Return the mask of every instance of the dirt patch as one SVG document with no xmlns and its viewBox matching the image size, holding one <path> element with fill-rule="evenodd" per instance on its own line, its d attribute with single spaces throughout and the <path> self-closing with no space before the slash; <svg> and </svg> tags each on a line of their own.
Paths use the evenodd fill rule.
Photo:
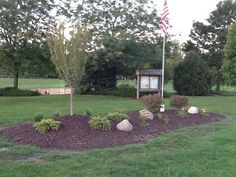
<svg viewBox="0 0 236 177">
<path fill-rule="evenodd" d="M 138 117 L 138 111 L 128 113 L 129 117 L 129 120 L 133 126 L 133 131 L 129 132 L 123 132 L 116 129 L 117 122 L 112 121 L 111 130 L 107 132 L 93 129 L 88 126 L 89 117 L 87 116 L 75 115 L 70 117 L 68 116 L 60 118 L 61 125 L 58 131 L 52 131 L 45 134 L 40 134 L 33 128 L 31 123 L 28 123 L 4 129 L 0 131 L 0 135 L 5 137 L 9 139 L 14 142 L 21 144 L 30 144 L 35 145 L 39 147 L 48 149 L 53 150 L 67 150 L 80 151 L 95 148 L 113 147 L 113 146 L 136 143 L 142 143 L 165 132 L 181 127 L 188 127 L 194 125 L 206 123 L 220 120 L 224 118 L 224 116 L 220 114 L 214 113 L 209 113 L 209 117 L 204 117 L 198 114 L 190 115 L 185 118 L 181 118 L 177 116 L 175 111 L 169 110 L 164 113 L 171 119 L 167 125 L 163 120 L 160 120 L 156 115 L 154 120 L 150 121 L 146 127 L 141 127 Z"/>
</svg>

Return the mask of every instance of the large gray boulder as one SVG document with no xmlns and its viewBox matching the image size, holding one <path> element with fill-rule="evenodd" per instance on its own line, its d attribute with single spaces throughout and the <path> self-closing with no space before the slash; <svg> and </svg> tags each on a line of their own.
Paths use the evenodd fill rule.
<svg viewBox="0 0 236 177">
<path fill-rule="evenodd" d="M 139 111 L 139 116 L 142 117 L 143 117 L 147 119 L 153 120 L 154 118 L 154 117 L 153 113 L 147 110 L 148 109 L 144 109 Z"/>
<path fill-rule="evenodd" d="M 198 114 L 199 113 L 199 109 L 196 107 L 193 106 L 189 108 L 188 111 L 189 114 Z"/>
<path fill-rule="evenodd" d="M 122 121 L 116 125 L 116 128 L 119 130 L 124 131 L 128 131 L 126 132 L 131 131 L 132 131 L 133 127 L 131 123 L 126 119 Z"/>
</svg>

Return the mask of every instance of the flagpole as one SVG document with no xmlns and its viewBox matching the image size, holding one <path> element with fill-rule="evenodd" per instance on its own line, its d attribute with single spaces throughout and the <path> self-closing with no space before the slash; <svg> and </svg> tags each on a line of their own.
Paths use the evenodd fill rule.
<svg viewBox="0 0 236 177">
<path fill-rule="evenodd" d="M 164 95 L 164 74 L 165 60 L 165 35 L 164 33 L 163 40 L 163 51 L 162 66 L 162 82 L 161 86 L 162 84 L 161 92 L 161 96 L 163 99 Z"/>
</svg>

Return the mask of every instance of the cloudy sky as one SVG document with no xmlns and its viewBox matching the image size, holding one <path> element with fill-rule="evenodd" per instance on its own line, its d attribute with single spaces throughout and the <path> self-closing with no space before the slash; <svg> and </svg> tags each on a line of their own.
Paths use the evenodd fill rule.
<svg viewBox="0 0 236 177">
<path fill-rule="evenodd" d="M 181 42 L 185 42 L 188 38 L 188 36 L 192 27 L 193 20 L 194 21 L 202 21 L 202 22 L 207 18 L 209 17 L 210 12 L 216 9 L 216 8 L 217 3 L 221 1 L 219 0 L 167 0 L 168 5 L 169 9 L 169 13 L 170 13 L 168 17 L 169 18 L 169 22 L 173 27 L 171 31 L 173 33 L 177 33 L 181 35 L 176 38 Z M 161 13 L 164 2 L 164 0 L 153 0 L 157 6 L 158 11 Z"/>
</svg>

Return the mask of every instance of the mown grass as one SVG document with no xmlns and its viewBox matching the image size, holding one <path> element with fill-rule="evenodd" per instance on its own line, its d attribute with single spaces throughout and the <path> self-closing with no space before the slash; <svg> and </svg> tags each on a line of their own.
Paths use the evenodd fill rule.
<svg viewBox="0 0 236 177">
<path fill-rule="evenodd" d="M 24 177 L 30 177 L 34 176 L 41 177 L 50 177 L 54 176 L 63 177 L 121 177 L 125 176 L 134 177 L 236 177 L 236 137 L 235 133 L 236 127 L 236 97 L 190 97 L 190 104 L 201 107 L 207 107 L 209 110 L 224 113 L 228 115 L 226 119 L 220 122 L 196 126 L 189 128 L 181 128 L 162 135 L 145 144 L 130 145 L 114 148 L 100 149 L 83 152 L 56 152 L 39 149 L 35 147 L 18 145 L 13 144 L 1 138 L 0 141 L 0 148 L 8 148 L 4 151 L 0 151 L 0 177 L 11 177 L 15 176 Z M 93 110 L 108 112 L 118 108 L 134 109 L 138 109 L 141 105 L 134 100 L 130 100 L 112 97 L 88 96 L 79 98 L 77 111 L 82 113 L 85 107 L 90 106 Z M 51 110 L 50 106 L 63 112 L 63 105 L 66 103 L 55 103 L 67 100 L 66 97 L 61 96 L 57 97 L 39 97 L 34 99 L 41 99 L 41 101 L 37 101 L 32 98 L 22 102 L 25 98 L 17 98 L 18 104 L 13 105 L 8 111 L 12 111 L 12 115 L 17 110 L 20 112 L 26 112 L 21 116 L 31 114 L 30 109 L 37 105 L 41 105 L 44 111 Z M 25 109 L 19 109 L 14 108 L 20 103 L 24 105 Z M 17 122 L 23 120 L 19 117 L 13 121 Z M 15 98 L 10 98 L 14 104 Z M 2 101 L 0 104 L 2 113 Z M 8 98 L 3 98 L 8 102 Z M 45 106 L 41 103 L 48 104 Z M 43 102 L 47 100 L 49 103 Z"/>
<path fill-rule="evenodd" d="M 45 88 L 64 88 L 65 86 L 65 82 L 63 80 L 57 79 L 28 79 L 20 78 L 19 81 L 19 88 L 22 89 L 28 89 Z M 12 87 L 13 85 L 13 78 L 0 78 L 0 88 L 8 87 Z"/>
<path fill-rule="evenodd" d="M 58 96 L 50 96 L 28 97 L 0 97 L 0 127 L 8 125 L 22 122 L 27 121 L 32 121 L 34 116 L 38 114 L 42 114 L 47 117 L 53 116 L 53 114 L 58 113 L 61 115 L 69 115 L 69 95 L 60 95 L 62 96 L 56 95 Z M 75 113 L 84 114 L 87 110 L 91 110 L 95 113 L 101 114 L 105 114 L 114 111 L 122 110 L 125 111 L 132 110 L 136 110 L 142 106 L 142 105 L 135 100 L 116 97 L 100 96 L 94 96 L 84 95 L 82 96 L 75 96 L 74 101 Z"/>
<path fill-rule="evenodd" d="M 63 88 L 65 87 L 65 83 L 63 80 L 57 79 L 30 79 L 20 78 L 19 81 L 19 88 L 23 89 L 27 89 L 46 88 Z M 0 88 L 8 87 L 12 87 L 13 85 L 13 78 L 0 78 Z M 136 86 L 136 80 L 118 80 L 117 83 L 118 86 L 121 85 L 127 84 L 131 86 Z M 168 92 L 173 92 L 172 82 L 167 82 L 165 88 Z"/>
<path fill-rule="evenodd" d="M 20 78 L 19 81 L 19 88 L 22 89 L 27 89 L 46 88 L 64 88 L 66 84 L 65 83 L 63 80 L 57 79 L 30 79 Z M 235 96 L 236 94 L 236 86 L 228 86 L 222 85 L 221 88 L 221 95 L 230 96 Z M 12 87 L 13 85 L 13 78 L 0 78 L 0 88 L 8 87 Z M 136 87 L 136 81 L 135 79 L 133 80 L 118 80 L 117 83 L 118 87 L 120 85 L 126 84 Z M 164 90 L 169 93 L 174 93 L 175 91 L 173 88 L 172 81 L 166 81 L 165 84 Z M 215 86 L 213 86 L 212 88 L 213 92 L 215 90 Z"/>
</svg>

